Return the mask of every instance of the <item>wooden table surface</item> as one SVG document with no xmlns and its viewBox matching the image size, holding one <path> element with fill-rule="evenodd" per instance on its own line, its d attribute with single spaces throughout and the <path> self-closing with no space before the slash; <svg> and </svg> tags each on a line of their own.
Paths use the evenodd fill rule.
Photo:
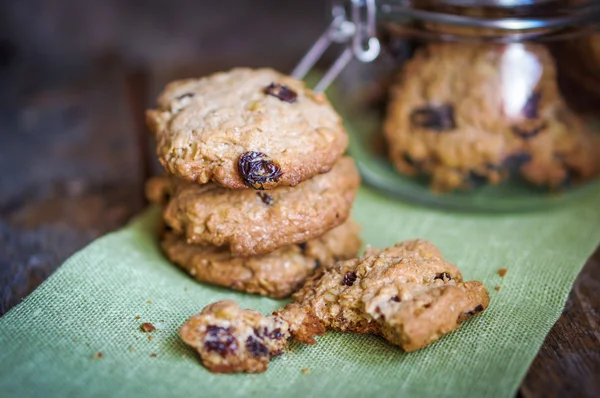
<svg viewBox="0 0 600 398">
<path fill-rule="evenodd" d="M 199 75 L 239 65 L 268 65 L 287 71 L 324 27 L 327 21 L 320 0 L 303 1 L 293 13 L 277 0 L 252 1 L 252 5 L 228 1 L 207 4 L 201 1 L 148 1 L 142 9 L 136 1 L 91 1 L 82 9 L 75 0 L 29 1 L 0 3 L 0 39 L 0 314 L 6 312 L 43 281 L 70 255 L 94 239 L 121 226 L 144 207 L 143 180 L 158 169 L 148 144 L 142 139 L 144 131 L 142 112 L 165 83 L 174 78 Z M 519 395 L 526 397 L 594 397 L 600 389 L 600 251 L 596 251 L 584 268 L 574 286 L 562 315 L 549 334 L 520 388 Z M 27 12 L 28 7 L 37 7 L 34 13 Z"/>
</svg>

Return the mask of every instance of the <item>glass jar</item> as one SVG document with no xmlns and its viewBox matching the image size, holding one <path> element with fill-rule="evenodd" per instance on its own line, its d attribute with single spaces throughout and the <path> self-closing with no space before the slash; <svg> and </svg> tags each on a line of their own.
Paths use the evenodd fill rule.
<svg viewBox="0 0 600 398">
<path fill-rule="evenodd" d="M 350 153 L 356 160 L 365 182 L 396 196 L 428 204 L 459 209 L 502 210 L 525 210 L 560 203 L 596 188 L 600 169 L 600 37 L 596 32 L 600 19 L 600 6 L 588 1 L 542 0 L 485 0 L 391 1 L 377 1 L 378 36 L 382 45 L 381 54 L 371 63 L 350 62 L 327 92 L 344 119 L 351 138 Z"/>
</svg>

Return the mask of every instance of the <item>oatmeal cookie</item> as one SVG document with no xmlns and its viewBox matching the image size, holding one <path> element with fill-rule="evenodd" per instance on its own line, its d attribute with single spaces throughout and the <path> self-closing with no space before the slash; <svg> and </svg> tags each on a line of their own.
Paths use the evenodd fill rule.
<svg viewBox="0 0 600 398">
<path fill-rule="evenodd" d="M 489 303 L 489 296 L 482 283 L 475 281 L 463 282 L 460 270 L 455 266 L 445 261 L 437 248 L 430 243 L 422 240 L 405 241 L 384 250 L 370 249 L 360 258 L 337 263 L 334 268 L 321 271 L 310 279 L 294 296 L 294 302 L 266 317 L 255 315 L 249 322 L 236 305 L 230 322 L 244 322 L 245 330 L 237 340 L 243 341 L 252 330 L 262 330 L 264 324 L 276 322 L 279 328 L 285 331 L 285 337 L 309 344 L 315 344 L 314 337 L 322 334 L 328 329 L 349 332 L 378 334 L 407 352 L 420 349 L 459 327 L 462 322 L 484 311 Z M 232 355 L 244 364 L 224 371 L 246 371 L 254 368 L 255 358 L 242 349 L 239 353 L 225 353 L 211 360 L 211 364 L 227 360 Z M 217 356 L 208 350 L 206 332 L 196 331 L 192 338 L 187 333 L 183 340 L 197 349 L 206 365 L 205 357 Z M 206 319 L 212 311 L 208 307 L 202 313 L 191 318 L 182 328 L 188 330 L 195 324 L 207 325 L 211 321 Z M 281 352 L 286 346 L 288 339 L 282 346 L 279 339 L 275 340 L 266 332 L 261 334 L 264 345 L 276 344 L 276 351 Z M 228 301 L 228 306 L 235 305 Z"/>
<path fill-rule="evenodd" d="M 318 174 L 328 172 L 346 148 L 348 139 L 339 116 L 333 109 L 324 95 L 310 91 L 304 83 L 270 69 L 237 68 L 227 72 L 221 72 L 202 78 L 177 81 L 168 85 L 158 100 L 158 108 L 147 111 L 147 122 L 157 139 L 157 154 L 160 162 L 168 172 L 178 177 L 199 183 L 216 182 L 227 188 L 271 189 L 277 186 L 293 186 Z"/>
<path fill-rule="evenodd" d="M 362 244 L 358 236 L 359 226 L 349 219 L 343 224 L 335 228 L 318 238 L 304 243 L 285 246 L 267 254 L 249 257 L 234 257 L 225 249 L 209 246 L 192 245 L 172 232 L 167 232 L 162 239 L 162 248 L 168 259 L 182 268 L 199 281 L 226 287 L 236 290 L 270 296 L 274 298 L 282 298 L 288 296 L 302 286 L 305 280 L 317 269 L 331 267 L 336 261 L 355 257 Z"/>
<path fill-rule="evenodd" d="M 333 269 L 322 271 L 306 283 L 302 289 L 294 294 L 295 303 L 315 316 L 326 328 L 348 332 L 381 334 L 389 341 L 407 351 L 414 351 L 436 341 L 443 335 L 455 330 L 463 320 L 484 310 L 488 306 L 489 297 L 483 284 L 477 281 L 463 282 L 460 270 L 454 265 L 444 260 L 438 249 L 431 243 L 421 240 L 414 240 L 401 243 L 384 250 L 369 249 L 361 258 L 337 263 Z"/>
<path fill-rule="evenodd" d="M 166 204 L 163 215 L 164 222 L 177 233 L 186 237 L 188 243 L 218 246 L 228 250 L 235 256 L 249 256 L 267 253 L 286 245 L 305 242 L 316 238 L 345 221 L 348 217 L 360 182 L 360 178 L 352 159 L 345 157 L 338 161 L 330 172 L 316 176 L 294 187 L 281 187 L 268 191 L 257 191 L 245 189 L 232 190 L 219 187 L 214 184 L 199 185 L 170 177 L 156 177 L 147 183 L 147 196 L 151 201 Z"/>
<path fill-rule="evenodd" d="M 430 176 L 432 189 L 439 191 L 473 188 L 486 183 L 497 184 L 511 175 L 521 173 L 528 162 L 534 158 L 552 157 L 557 152 L 549 153 L 548 142 L 553 146 L 565 146 L 560 137 L 571 134 L 570 142 L 585 141 L 590 134 L 579 131 L 579 124 L 564 122 L 576 118 L 567 107 L 558 90 L 555 63 L 548 51 L 543 45 L 518 43 L 510 44 L 439 43 L 428 45 L 418 50 L 413 59 L 403 67 L 397 86 L 393 88 L 384 129 L 390 148 L 390 158 L 399 171 L 408 175 L 424 174 Z M 586 179 L 596 167 L 590 160 L 596 149 L 588 147 L 586 155 L 582 146 L 567 143 L 573 154 L 582 155 L 577 168 L 586 171 L 581 173 Z M 540 174 L 555 172 L 539 169 L 544 161 L 540 160 L 533 167 L 537 172 L 523 172 L 522 176 L 535 183 L 554 185 L 553 179 L 538 178 Z"/>
</svg>

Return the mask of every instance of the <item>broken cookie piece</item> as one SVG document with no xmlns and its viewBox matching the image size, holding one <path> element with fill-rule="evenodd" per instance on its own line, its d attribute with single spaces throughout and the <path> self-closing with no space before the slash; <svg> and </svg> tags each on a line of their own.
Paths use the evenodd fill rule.
<svg viewBox="0 0 600 398">
<path fill-rule="evenodd" d="M 189 319 L 180 329 L 180 335 L 184 342 L 197 350 L 204 366 L 214 373 L 230 373 L 243 372 L 252 373 L 266 371 L 270 357 L 282 354 L 290 336 L 289 324 L 274 316 L 266 317 L 253 310 L 243 310 L 234 301 L 226 300 L 214 303 L 208 306 L 200 313 Z"/>
<path fill-rule="evenodd" d="M 327 329 L 360 333 L 371 333 L 383 335 L 387 340 L 407 351 L 414 351 L 437 340 L 443 335 L 456 329 L 461 322 L 486 308 L 489 303 L 489 297 L 483 284 L 477 281 L 463 282 L 460 270 L 454 265 L 444 260 L 442 255 L 434 245 L 424 240 L 413 240 L 400 243 L 384 250 L 368 249 L 362 258 L 337 263 L 335 267 L 308 281 L 301 290 L 294 294 L 296 303 L 315 315 Z"/>
<path fill-rule="evenodd" d="M 266 369 L 270 357 L 281 354 L 291 338 L 306 344 L 315 344 L 314 338 L 329 330 L 380 335 L 408 352 L 420 349 L 459 327 L 461 323 L 485 310 L 489 303 L 489 296 L 483 283 L 475 281 L 463 282 L 460 270 L 446 260 L 433 244 L 423 240 L 410 240 L 382 250 L 368 248 L 363 257 L 337 263 L 332 269 L 319 271 L 294 296 L 294 302 L 266 317 L 254 311 L 241 309 L 231 301 L 218 302 L 209 306 L 185 323 L 180 332 L 184 341 L 198 351 L 205 366 L 213 372 L 260 372 Z"/>
</svg>

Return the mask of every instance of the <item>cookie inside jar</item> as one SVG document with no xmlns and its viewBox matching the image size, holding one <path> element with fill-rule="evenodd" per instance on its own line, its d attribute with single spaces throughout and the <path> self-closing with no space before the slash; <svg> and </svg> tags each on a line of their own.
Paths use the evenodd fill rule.
<svg viewBox="0 0 600 398">
<path fill-rule="evenodd" d="M 372 65 L 348 68 L 341 80 L 352 86 L 353 76 L 362 76 L 352 91 L 340 87 L 343 96 L 356 98 L 347 108 L 361 109 L 372 124 L 351 121 L 351 153 L 356 156 L 365 181 L 394 195 L 426 203 L 454 208 L 516 210 L 558 203 L 593 186 L 600 172 L 600 128 L 599 95 L 591 86 L 590 79 L 580 79 L 588 84 L 585 91 L 570 78 L 580 61 L 573 51 L 565 55 L 565 48 L 590 38 L 589 29 L 596 24 L 583 16 L 587 8 L 550 0 L 556 7 L 486 6 L 487 2 L 462 2 L 467 6 L 438 1 L 408 3 L 388 9 L 380 24 L 383 53 Z M 560 26 L 555 22 L 565 9 L 572 11 Z M 364 78 L 366 68 L 371 68 L 369 83 Z"/>
</svg>

